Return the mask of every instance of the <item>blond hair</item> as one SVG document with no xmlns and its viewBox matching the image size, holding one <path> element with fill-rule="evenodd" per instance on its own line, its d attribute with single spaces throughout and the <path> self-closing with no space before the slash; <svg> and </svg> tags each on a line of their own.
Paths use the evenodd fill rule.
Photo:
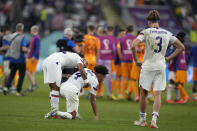
<svg viewBox="0 0 197 131">
<path fill-rule="evenodd" d="M 39 31 L 39 27 L 36 25 L 34 25 L 30 28 L 33 30 L 37 32 Z"/>
<path fill-rule="evenodd" d="M 20 23 L 19 22 L 16 26 L 16 31 L 23 31 L 24 29 L 24 24 Z"/>
</svg>

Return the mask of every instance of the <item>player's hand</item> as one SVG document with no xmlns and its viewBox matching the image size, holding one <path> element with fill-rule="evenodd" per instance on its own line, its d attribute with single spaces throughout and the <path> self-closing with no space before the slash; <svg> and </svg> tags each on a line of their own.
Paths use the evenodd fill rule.
<svg viewBox="0 0 197 131">
<path fill-rule="evenodd" d="M 31 59 L 33 63 L 35 61 L 35 57 L 33 57 Z"/>
<path fill-rule="evenodd" d="M 137 62 L 136 64 L 140 69 L 142 65 L 142 63 L 141 62 Z"/>
<path fill-rule="evenodd" d="M 95 116 L 94 120 L 99 120 L 98 116 Z"/>
<path fill-rule="evenodd" d="M 165 57 L 166 62 L 169 62 L 170 61 L 169 57 Z"/>
</svg>

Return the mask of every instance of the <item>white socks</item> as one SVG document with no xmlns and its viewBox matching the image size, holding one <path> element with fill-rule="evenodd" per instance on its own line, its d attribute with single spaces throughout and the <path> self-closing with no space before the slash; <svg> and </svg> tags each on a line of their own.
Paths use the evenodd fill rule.
<svg viewBox="0 0 197 131">
<path fill-rule="evenodd" d="M 57 115 L 63 118 L 70 119 L 72 119 L 72 115 L 70 113 L 66 112 L 63 112 L 59 111 L 58 110 Z"/>
<path fill-rule="evenodd" d="M 172 84 L 168 84 L 167 93 L 167 100 L 170 100 L 171 99 L 172 89 L 173 85 Z"/>
<path fill-rule="evenodd" d="M 139 113 L 140 119 L 140 121 L 143 122 L 146 120 L 146 113 L 139 112 L 141 113 Z"/>
<path fill-rule="evenodd" d="M 51 110 L 56 109 L 58 110 L 59 108 L 59 91 L 52 90 L 50 93 L 50 100 L 51 106 Z"/>
<path fill-rule="evenodd" d="M 156 121 L 159 115 L 157 112 L 153 112 L 152 115 L 152 122 L 153 120 L 156 124 Z"/>
</svg>

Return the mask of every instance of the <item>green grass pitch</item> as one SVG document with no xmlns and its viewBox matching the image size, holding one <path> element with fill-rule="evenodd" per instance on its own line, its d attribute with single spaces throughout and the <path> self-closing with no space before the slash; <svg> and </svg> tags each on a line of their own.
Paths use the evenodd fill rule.
<svg viewBox="0 0 197 131">
<path fill-rule="evenodd" d="M 5 96 L 0 92 L 0 131 L 144 131 L 155 130 L 148 127 L 146 128 L 142 127 L 138 127 L 133 125 L 133 121 L 138 119 L 139 104 L 131 101 L 114 101 L 110 100 L 105 97 L 102 99 L 97 99 L 97 104 L 99 112 L 99 120 L 95 121 L 89 100 L 84 97 L 80 97 L 80 101 L 79 112 L 83 119 L 81 120 L 71 120 L 53 119 L 49 119 L 45 120 L 44 115 L 50 110 L 50 105 L 48 97 L 49 93 L 49 87 L 43 84 L 43 76 L 37 73 L 36 78 L 39 88 L 35 92 L 23 97 L 17 97 L 11 94 L 9 96 Z M 165 131 L 197 131 L 197 102 L 193 102 L 191 99 L 189 103 L 182 105 L 169 105 L 165 104 L 165 99 L 166 91 L 162 97 L 162 105 L 160 113 L 160 116 L 157 121 L 159 128 L 158 130 Z M 148 124 L 150 124 L 152 107 L 152 103 L 149 103 L 147 111 L 148 115 L 147 118 Z M 60 110 L 65 111 L 66 109 L 65 100 L 61 98 L 60 103 Z M 25 81 L 23 86 L 23 90 L 27 88 L 29 83 L 25 77 Z M 187 92 L 191 95 L 191 86 L 189 83 L 186 87 Z"/>
</svg>

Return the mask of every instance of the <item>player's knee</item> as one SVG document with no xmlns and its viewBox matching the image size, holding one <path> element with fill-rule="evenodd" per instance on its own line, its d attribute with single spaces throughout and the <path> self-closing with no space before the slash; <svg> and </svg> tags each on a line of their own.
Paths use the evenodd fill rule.
<svg viewBox="0 0 197 131">
<path fill-rule="evenodd" d="M 50 83 L 49 85 L 51 89 L 52 90 L 59 91 L 59 87 L 54 83 Z"/>
</svg>

